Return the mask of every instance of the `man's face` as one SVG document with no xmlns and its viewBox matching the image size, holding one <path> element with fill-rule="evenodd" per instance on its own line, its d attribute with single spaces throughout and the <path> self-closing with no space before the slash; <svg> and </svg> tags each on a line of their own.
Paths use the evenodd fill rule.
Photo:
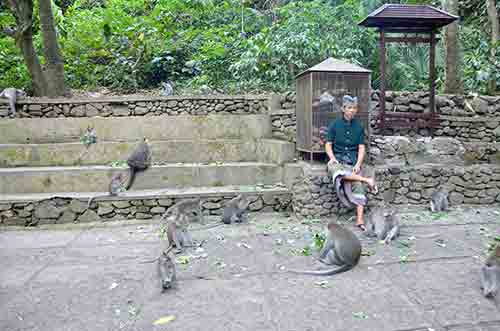
<svg viewBox="0 0 500 331">
<path fill-rule="evenodd" d="M 353 118 L 356 114 L 358 109 L 357 110 L 357 106 L 351 105 L 347 105 L 349 106 L 345 106 L 343 109 L 344 118 L 349 121 L 353 119 Z"/>
</svg>

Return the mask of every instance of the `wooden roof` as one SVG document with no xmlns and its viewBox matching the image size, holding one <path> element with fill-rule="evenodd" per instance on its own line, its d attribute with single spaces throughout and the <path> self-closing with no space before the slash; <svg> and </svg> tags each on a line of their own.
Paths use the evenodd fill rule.
<svg viewBox="0 0 500 331">
<path fill-rule="evenodd" d="M 338 72 L 359 73 L 371 73 L 371 70 L 366 69 L 357 65 L 330 57 L 322 62 L 302 72 L 295 77 L 297 77 L 310 72 Z"/>
<path fill-rule="evenodd" d="M 427 5 L 390 4 L 385 4 L 368 15 L 359 25 L 367 27 L 377 27 L 386 30 L 392 30 L 397 32 L 420 31 L 427 31 L 443 27 L 458 19 L 459 17 L 448 13 L 440 9 Z"/>
</svg>

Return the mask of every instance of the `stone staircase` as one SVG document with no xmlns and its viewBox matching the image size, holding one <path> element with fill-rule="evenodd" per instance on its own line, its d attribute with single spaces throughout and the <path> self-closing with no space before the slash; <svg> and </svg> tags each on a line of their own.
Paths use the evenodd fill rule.
<svg viewBox="0 0 500 331">
<path fill-rule="evenodd" d="M 250 209 L 269 211 L 287 209 L 290 202 L 290 192 L 283 183 L 293 174 L 294 168 L 285 165 L 293 160 L 295 151 L 294 144 L 272 138 L 271 118 L 267 112 L 256 113 L 159 116 L 106 116 L 0 119 L 0 222 L 9 225 L 24 225 L 48 223 L 77 222 L 159 217 L 167 208 L 180 199 L 198 196 L 203 199 L 203 213 L 217 215 L 221 213 L 224 202 L 241 192 L 248 194 L 252 202 Z M 153 164 L 151 168 L 138 174 L 132 190 L 115 197 L 98 197 L 89 210 L 85 210 L 88 197 L 105 194 L 113 173 L 128 171 L 125 161 L 142 137 L 148 137 L 153 153 Z M 94 126 L 98 136 L 98 142 L 87 149 L 79 140 L 88 126 Z"/>
</svg>

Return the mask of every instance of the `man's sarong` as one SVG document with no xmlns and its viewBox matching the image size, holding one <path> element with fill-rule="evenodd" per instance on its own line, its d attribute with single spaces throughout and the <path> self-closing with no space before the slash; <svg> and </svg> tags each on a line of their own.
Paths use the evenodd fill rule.
<svg viewBox="0 0 500 331">
<path fill-rule="evenodd" d="M 367 185 L 361 182 L 345 180 L 344 177 L 353 174 L 353 166 L 337 163 L 332 165 L 328 165 L 328 171 L 332 178 L 336 193 L 343 205 L 349 208 L 360 205 L 364 207 L 367 203 L 367 199 L 366 195 L 367 191 Z M 362 169 L 358 174 L 364 176 Z"/>
</svg>

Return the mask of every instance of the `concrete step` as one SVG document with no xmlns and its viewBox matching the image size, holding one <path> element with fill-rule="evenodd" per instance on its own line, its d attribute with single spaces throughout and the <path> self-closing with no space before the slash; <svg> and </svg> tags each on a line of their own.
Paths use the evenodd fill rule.
<svg viewBox="0 0 500 331">
<path fill-rule="evenodd" d="M 237 163 L 215 163 L 211 164 L 187 163 L 160 165 L 155 165 L 143 172 L 137 174 L 133 189 L 137 190 L 144 189 L 158 189 L 209 186 L 244 185 L 253 185 L 257 183 L 274 184 L 283 181 L 283 167 L 275 164 L 259 162 L 239 162 Z M 77 167 L 34 167 L 0 168 L 0 194 L 35 193 L 69 192 L 106 191 L 113 173 L 120 172 L 127 174 L 129 168 L 125 167 L 97 166 L 81 166 Z"/>
<path fill-rule="evenodd" d="M 107 117 L 71 118 L 27 118 L 5 119 L 0 122 L 0 132 L 2 132 L 2 144 L 32 144 L 78 142 L 88 126 L 95 127 L 100 142 L 107 141 L 115 142 L 124 141 L 136 141 L 145 137 L 152 141 L 157 140 L 192 140 L 233 139 L 247 139 L 270 138 L 272 129 L 269 115 L 263 114 L 259 115 L 199 115 L 193 116 L 181 115 L 177 116 L 127 117 Z"/>
<path fill-rule="evenodd" d="M 239 162 L 260 161 L 274 163 L 280 163 L 292 161 L 294 157 L 294 144 L 288 142 L 270 139 L 251 140 L 231 139 L 217 139 L 215 140 L 186 140 L 152 141 L 150 143 L 153 155 L 153 163 L 157 164 L 190 162 Z M 43 166 L 105 165 L 120 160 L 126 160 L 136 146 L 136 142 L 105 142 L 91 145 L 88 149 L 81 143 L 35 144 L 0 144 L 0 167 Z"/>
<path fill-rule="evenodd" d="M 248 197 L 251 202 L 249 206 L 249 212 L 255 212 L 260 211 L 265 212 L 289 210 L 292 195 L 283 185 L 253 185 L 251 186 L 193 187 L 179 189 L 139 190 L 125 192 L 113 197 L 102 197 L 106 192 L 64 192 L 36 194 L 18 194 L 0 195 L 0 225 L 17 225 L 21 226 L 54 223 L 117 221 L 129 219 L 147 219 L 158 218 L 172 205 L 183 199 L 198 197 L 202 200 L 202 211 L 204 215 L 221 215 L 224 207 L 228 200 L 241 193 Z M 90 209 L 86 210 L 88 201 L 90 197 L 95 197 Z"/>
</svg>

